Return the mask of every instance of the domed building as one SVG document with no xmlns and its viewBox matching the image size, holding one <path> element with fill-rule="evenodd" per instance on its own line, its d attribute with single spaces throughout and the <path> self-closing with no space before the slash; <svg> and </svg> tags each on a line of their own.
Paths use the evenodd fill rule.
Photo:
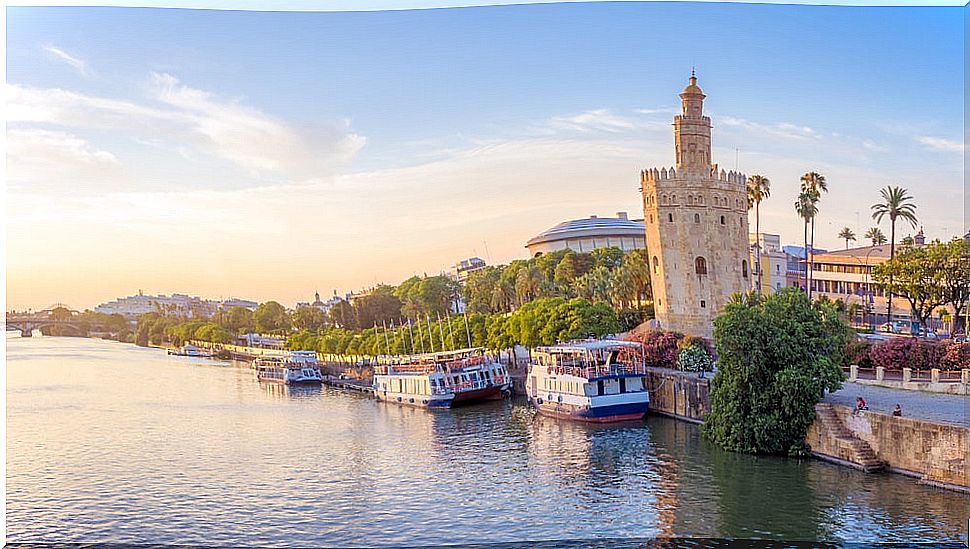
<svg viewBox="0 0 970 549">
<path fill-rule="evenodd" d="M 615 218 L 601 218 L 596 216 L 563 222 L 530 239 L 525 245 L 532 257 L 537 257 L 545 253 L 566 249 L 571 249 L 577 252 L 589 252 L 594 249 L 613 247 L 626 251 L 645 248 L 645 232 L 643 220 L 629 220 L 626 212 L 619 212 Z"/>
</svg>

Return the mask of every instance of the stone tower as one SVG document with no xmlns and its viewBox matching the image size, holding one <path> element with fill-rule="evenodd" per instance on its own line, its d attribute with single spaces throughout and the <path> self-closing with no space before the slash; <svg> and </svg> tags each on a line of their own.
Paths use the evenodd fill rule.
<svg viewBox="0 0 970 549">
<path fill-rule="evenodd" d="M 712 320 L 734 293 L 750 288 L 746 177 L 734 171 L 726 172 L 711 162 L 711 119 L 703 114 L 704 95 L 692 73 L 689 84 L 681 93 L 682 113 L 674 118 L 676 167 L 644 170 L 640 173 L 647 250 L 656 317 L 660 328 L 708 338 L 713 336 Z"/>
</svg>

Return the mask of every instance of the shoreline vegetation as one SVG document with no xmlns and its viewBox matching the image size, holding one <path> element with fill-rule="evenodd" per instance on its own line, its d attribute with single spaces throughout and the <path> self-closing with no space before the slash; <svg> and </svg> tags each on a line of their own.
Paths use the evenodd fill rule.
<svg viewBox="0 0 970 549">
<path fill-rule="evenodd" d="M 824 390 L 835 391 L 845 378 L 841 368 L 851 362 L 893 364 L 899 368 L 932 363 L 950 368 L 966 368 L 970 362 L 970 344 L 891 340 L 877 343 L 859 342 L 848 325 L 846 304 L 823 297 L 813 300 L 798 288 L 785 288 L 765 297 L 755 292 L 737 293 L 715 321 L 715 342 L 647 328 L 645 322 L 653 317 L 649 273 L 644 249 L 625 253 L 614 247 L 585 253 L 564 250 L 471 272 L 463 284 L 445 275 L 413 276 L 397 286 L 381 284 L 347 301 L 340 300 L 328 311 L 305 305 L 290 311 L 276 301 L 263 302 L 254 311 L 237 306 L 204 318 L 185 318 L 163 310 L 141 315 L 133 328 L 121 315 L 80 314 L 94 325 L 117 328 L 114 339 L 143 346 L 178 347 L 192 340 L 219 345 L 234 344 L 242 334 L 255 333 L 279 336 L 287 349 L 363 358 L 381 355 L 403 355 L 479 346 L 498 353 L 521 346 L 528 350 L 565 341 L 617 335 L 643 344 L 649 365 L 698 372 L 717 370 L 711 384 L 712 413 L 704 432 L 725 449 L 750 453 L 804 455 L 807 450 L 799 445 Z M 900 253 L 887 267 L 902 269 L 906 261 L 926 262 L 926 254 Z M 953 242 L 930 256 L 958 257 L 966 248 Z M 906 293 L 899 275 L 894 283 L 898 295 Z M 948 262 L 938 258 L 939 269 Z"/>
</svg>

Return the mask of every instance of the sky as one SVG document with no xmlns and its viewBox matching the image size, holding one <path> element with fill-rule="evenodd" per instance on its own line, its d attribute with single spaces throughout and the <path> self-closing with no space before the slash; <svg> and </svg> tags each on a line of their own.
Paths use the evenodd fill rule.
<svg viewBox="0 0 970 549">
<path fill-rule="evenodd" d="M 943 239 L 966 232 L 963 7 L 868 7 L 668 2 L 602 2 L 359 12 L 279 12 L 101 7 L 8 7 L 6 14 L 6 308 L 39 309 L 59 301 L 81 310 L 126 294 L 180 292 L 211 298 L 275 299 L 286 304 L 386 283 L 396 284 L 413 274 L 438 274 L 465 257 L 480 256 L 492 265 L 527 257 L 526 240 L 563 220 L 625 212 L 640 219 L 639 170 L 674 164 L 672 121 L 692 66 L 707 96 L 705 112 L 713 118 L 714 163 L 771 179 L 771 196 L 761 207 L 761 229 L 797 245 L 803 229 L 793 210 L 801 173 L 821 171 L 830 183 L 816 222 L 816 246 L 845 247 L 836 234 L 846 225 L 860 237 L 874 223 L 869 210 L 887 184 L 909 188 L 926 236 Z"/>
</svg>

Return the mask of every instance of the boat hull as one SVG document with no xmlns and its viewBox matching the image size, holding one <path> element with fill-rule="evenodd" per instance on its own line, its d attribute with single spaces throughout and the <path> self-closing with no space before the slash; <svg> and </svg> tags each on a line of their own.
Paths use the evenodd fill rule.
<svg viewBox="0 0 970 549">
<path fill-rule="evenodd" d="M 530 398 L 531 403 L 540 415 L 561 419 L 591 423 L 608 423 L 641 420 L 645 415 L 649 406 L 648 402 L 632 402 L 588 407 L 542 401 L 538 401 L 534 398 Z"/>
<path fill-rule="evenodd" d="M 403 394 L 399 394 L 382 391 L 374 391 L 373 393 L 376 400 L 396 404 L 421 408 L 434 409 L 447 409 L 452 407 L 454 396 L 452 395 L 431 397 L 426 395 Z"/>
<path fill-rule="evenodd" d="M 460 391 L 455 394 L 452 405 L 456 406 L 486 401 L 500 400 L 504 397 L 503 386 L 497 385 L 487 387 L 468 391 Z"/>
</svg>

